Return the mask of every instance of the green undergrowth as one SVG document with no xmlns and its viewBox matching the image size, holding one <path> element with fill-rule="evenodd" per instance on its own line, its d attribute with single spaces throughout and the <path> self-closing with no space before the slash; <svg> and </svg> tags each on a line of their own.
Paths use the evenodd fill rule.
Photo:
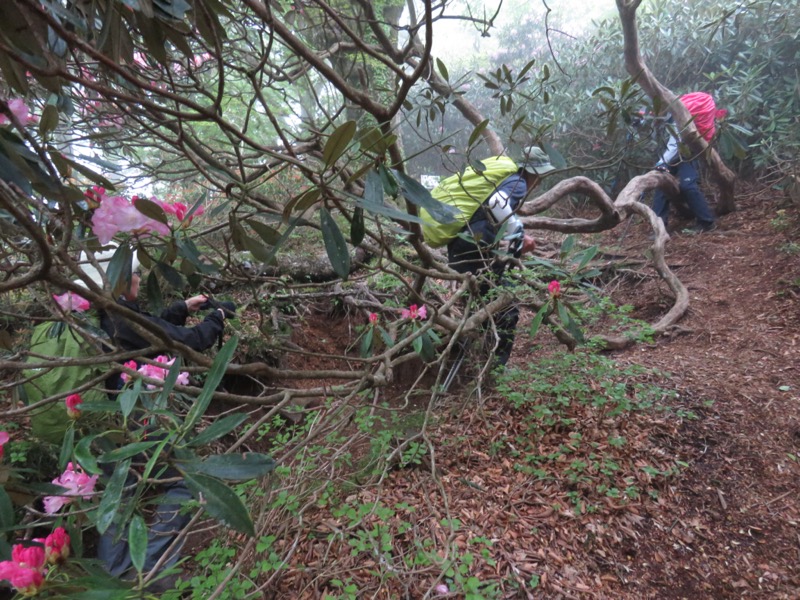
<svg viewBox="0 0 800 600">
<path fill-rule="evenodd" d="M 360 598 L 379 591 L 392 594 L 410 590 L 413 597 L 423 597 L 439 585 L 462 598 L 503 598 L 512 593 L 535 593 L 543 571 L 519 577 L 485 576 L 513 547 L 513 542 L 494 538 L 481 520 L 473 520 L 460 504 L 464 491 L 480 495 L 483 503 L 500 511 L 516 498 L 497 491 L 503 488 L 541 494 L 536 502 L 552 509 L 553 519 L 526 533 L 529 543 L 546 546 L 550 527 L 568 527 L 587 520 L 603 521 L 627 506 L 657 501 L 668 480 L 688 466 L 662 440 L 670 438 L 659 434 L 695 416 L 668 387 L 670 375 L 617 361 L 610 356 L 589 351 L 547 353 L 536 347 L 528 364 L 497 374 L 494 391 L 481 407 L 471 406 L 455 416 L 442 404 L 429 416 L 426 435 L 409 440 L 409 432 L 422 429 L 422 414 L 393 410 L 387 405 L 356 405 L 330 401 L 315 419 L 293 426 L 276 419 L 258 432 L 276 456 L 292 455 L 277 469 L 268 487 L 239 488 L 250 504 L 260 506 L 263 515 L 253 556 L 241 557 L 241 544 L 220 537 L 196 555 L 193 579 L 180 585 L 191 598 L 204 598 L 231 574 L 230 566 L 243 559 L 234 576 L 225 583 L 222 598 L 257 598 L 266 588 L 281 593 L 309 591 L 328 599 Z M 432 453 L 439 470 L 433 474 L 430 460 Z M 470 466 L 459 470 L 467 456 Z M 484 481 L 490 474 L 498 480 Z"/>
</svg>

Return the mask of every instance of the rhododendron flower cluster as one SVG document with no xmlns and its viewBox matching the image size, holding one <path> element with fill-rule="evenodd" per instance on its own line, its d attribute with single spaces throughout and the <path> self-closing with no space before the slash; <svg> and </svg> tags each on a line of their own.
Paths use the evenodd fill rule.
<svg viewBox="0 0 800 600">
<path fill-rule="evenodd" d="M 147 364 L 143 365 L 137 369 L 137 365 L 135 361 L 129 361 L 123 365 L 131 369 L 136 369 L 143 376 L 164 381 L 168 374 L 169 370 L 175 359 L 164 355 L 159 355 L 154 361 L 159 365 Z M 189 372 L 180 372 L 177 378 L 176 383 L 180 385 L 188 385 L 189 381 Z M 129 379 L 128 373 L 122 373 L 121 377 L 124 383 Z M 148 384 L 146 389 L 154 389 L 156 385 Z"/>
<path fill-rule="evenodd" d="M 378 321 L 378 315 L 375 313 L 369 313 L 369 323 L 373 325 L 377 323 Z"/>
<path fill-rule="evenodd" d="M 548 286 L 548 290 L 552 297 L 557 297 L 561 295 L 561 287 L 559 282 L 553 279 Z"/>
<path fill-rule="evenodd" d="M 423 320 L 427 318 L 427 310 L 425 306 L 418 307 L 415 303 L 407 309 L 402 309 L 401 314 L 402 319 L 412 319 L 410 320 L 418 319 Z"/>
<path fill-rule="evenodd" d="M 63 527 L 57 527 L 54 531 L 43 540 L 45 551 L 46 560 L 48 564 L 55 565 L 63 562 L 70 556 L 70 538 Z"/>
<path fill-rule="evenodd" d="M 23 596 L 35 596 L 44 584 L 45 567 L 49 564 L 53 565 L 63 562 L 69 555 L 69 547 L 70 539 L 64 528 L 58 527 L 44 539 L 38 538 L 34 539 L 35 545 L 16 544 L 12 549 L 12 560 L 0 562 L 0 580 L 6 580 Z"/>
<path fill-rule="evenodd" d="M 72 502 L 75 497 L 81 496 L 87 501 L 90 497 L 94 490 L 98 477 L 97 475 L 89 476 L 78 465 L 76 470 L 71 461 L 62 475 L 52 481 L 52 483 L 67 489 L 64 495 L 54 496 L 48 496 L 44 498 L 44 509 L 47 514 L 54 514 L 59 511 L 62 507 Z"/>
<path fill-rule="evenodd" d="M 80 417 L 81 411 L 79 407 L 83 401 L 80 394 L 72 394 L 66 397 L 65 401 L 66 409 L 68 416 L 72 419 L 77 419 Z"/>
<path fill-rule="evenodd" d="M 108 196 L 103 188 L 94 186 L 84 194 L 92 203 L 99 204 L 92 217 L 92 228 L 101 244 L 107 244 L 118 232 L 151 233 L 169 235 L 171 229 L 167 224 L 147 216 L 138 210 L 133 203 L 139 198 L 135 195 L 131 201 L 123 196 Z M 153 197 L 149 200 L 161 207 L 167 215 L 173 215 L 183 226 L 187 226 L 191 221 L 193 217 L 204 213 L 203 208 L 199 207 L 190 218 L 186 219 L 189 209 L 185 204 L 179 202 L 167 203 Z"/>
<path fill-rule="evenodd" d="M 8 442 L 10 438 L 9 434 L 5 431 L 0 431 L 0 459 L 2 459 L 4 451 L 4 445 Z"/>
<path fill-rule="evenodd" d="M 10 111 L 22 125 L 26 125 L 35 120 L 29 113 L 28 108 L 23 99 L 17 98 L 8 101 L 8 106 Z M 0 113 L 0 125 L 5 125 L 11 122 L 8 116 L 5 114 Z"/>
<path fill-rule="evenodd" d="M 90 308 L 90 302 L 79 295 L 71 292 L 66 292 L 61 295 L 53 295 L 54 299 L 60 308 L 65 311 L 69 311 L 84 312 Z"/>
</svg>

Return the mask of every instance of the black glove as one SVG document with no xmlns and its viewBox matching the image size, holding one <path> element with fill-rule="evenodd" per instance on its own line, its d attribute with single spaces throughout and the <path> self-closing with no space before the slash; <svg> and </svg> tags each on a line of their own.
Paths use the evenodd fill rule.
<svg viewBox="0 0 800 600">
<path fill-rule="evenodd" d="M 236 310 L 237 308 L 234 302 L 230 301 L 222 301 L 217 303 L 217 308 L 222 309 L 225 314 L 225 318 L 236 318 Z"/>
</svg>

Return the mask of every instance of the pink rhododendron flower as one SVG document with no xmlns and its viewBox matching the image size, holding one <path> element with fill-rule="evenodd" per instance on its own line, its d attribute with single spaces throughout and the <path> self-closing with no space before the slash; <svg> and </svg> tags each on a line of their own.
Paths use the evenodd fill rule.
<svg viewBox="0 0 800 600">
<path fill-rule="evenodd" d="M 163 367 L 151 364 L 145 364 L 137 370 L 144 376 L 155 379 L 164 380 L 168 374 L 169 369 L 176 359 L 163 355 L 156 357 L 155 362 L 165 366 Z M 189 372 L 180 372 L 177 378 L 176 383 L 180 385 L 188 385 L 189 381 Z M 148 384 L 146 389 L 154 389 L 156 386 Z"/>
<path fill-rule="evenodd" d="M 9 441 L 10 437 L 8 433 L 4 431 L 0 431 L 0 458 L 1 460 L 4 452 L 4 445 Z"/>
<path fill-rule="evenodd" d="M 52 533 L 45 538 L 44 542 L 46 559 L 49 564 L 57 564 L 64 561 L 69 557 L 70 551 L 70 538 L 63 527 L 57 527 Z"/>
<path fill-rule="evenodd" d="M 401 317 L 405 319 L 412 319 L 410 320 L 418 319 L 423 320 L 427 318 L 427 310 L 425 306 L 418 307 L 415 303 L 407 309 L 403 309 L 401 313 Z"/>
<path fill-rule="evenodd" d="M 79 295 L 71 292 L 66 292 L 61 295 L 53 295 L 54 299 L 61 309 L 65 311 L 69 311 L 84 312 L 90 308 L 90 302 Z"/>
<path fill-rule="evenodd" d="M 26 125 L 35 119 L 29 115 L 29 111 L 23 99 L 17 98 L 8 101 L 8 106 L 10 111 L 22 125 Z M 11 122 L 7 115 L 3 114 L 0 114 L 0 125 L 5 125 Z"/>
<path fill-rule="evenodd" d="M 12 561 L 4 561 L 0 563 L 0 580 L 8 580 L 17 591 L 24 596 L 32 596 L 36 595 L 44 583 L 44 577 L 40 570 L 31 568 L 23 567 Z"/>
<path fill-rule="evenodd" d="M 131 360 L 124 363 L 124 366 L 128 368 L 133 370 L 137 370 L 138 366 L 135 360 Z M 130 378 L 129 374 L 124 372 L 120 374 L 123 382 L 127 382 Z"/>
<path fill-rule="evenodd" d="M 12 559 L 18 566 L 27 568 L 42 569 L 46 562 L 45 547 L 36 545 L 26 546 L 18 544 L 12 547 Z"/>
<path fill-rule="evenodd" d="M 378 321 L 378 315 L 375 313 L 370 313 L 369 316 L 369 323 L 372 324 L 376 324 Z"/>
<path fill-rule="evenodd" d="M 101 205 L 94 213 L 92 217 L 92 228 L 101 244 L 107 244 L 118 232 L 155 232 L 167 236 L 170 232 L 169 227 L 165 224 L 150 218 L 141 213 L 129 200 L 121 196 L 108 196 L 103 198 Z"/>
<path fill-rule="evenodd" d="M 561 287 L 559 282 L 553 279 L 548 286 L 548 290 L 551 295 L 555 297 L 560 296 L 561 292 Z"/>
<path fill-rule="evenodd" d="M 83 402 L 80 394 L 72 394 L 66 397 L 65 401 L 66 409 L 68 416 L 72 419 L 77 419 L 81 416 L 81 411 L 79 407 Z"/>
<path fill-rule="evenodd" d="M 98 477 L 97 475 L 91 476 L 87 475 L 79 465 L 76 470 L 71 461 L 62 475 L 52 481 L 53 484 L 66 488 L 68 490 L 63 496 L 48 496 L 44 498 L 44 506 L 46 514 L 54 514 L 60 510 L 64 505 L 71 503 L 76 496 L 82 496 L 86 501 L 90 498 L 96 484 Z"/>
<path fill-rule="evenodd" d="M 106 189 L 100 186 L 91 186 L 84 194 L 88 202 L 96 204 L 101 204 L 106 195 Z"/>
</svg>

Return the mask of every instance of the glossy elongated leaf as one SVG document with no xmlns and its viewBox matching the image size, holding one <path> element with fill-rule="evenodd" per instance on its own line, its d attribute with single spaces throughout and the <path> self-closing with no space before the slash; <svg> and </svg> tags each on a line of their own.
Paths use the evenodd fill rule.
<svg viewBox="0 0 800 600">
<path fill-rule="evenodd" d="M 357 129 L 356 121 L 348 121 L 340 126 L 332 133 L 323 150 L 323 158 L 326 169 L 330 167 L 342 156 L 353 139 Z"/>
<path fill-rule="evenodd" d="M 128 532 L 128 543 L 131 561 L 137 572 L 142 572 L 145 563 L 148 538 L 148 534 L 147 527 L 143 518 L 139 515 L 134 515 L 131 520 Z"/>
<path fill-rule="evenodd" d="M 250 225 L 264 242 L 269 245 L 272 246 L 276 245 L 280 239 L 281 235 L 279 231 L 274 228 L 256 220 L 247 221 Z"/>
<path fill-rule="evenodd" d="M 151 200 L 141 197 L 137 197 L 133 203 L 134 207 L 141 213 L 150 218 L 164 224 L 168 224 L 168 219 L 166 214 L 162 207 Z"/>
<path fill-rule="evenodd" d="M 456 208 L 442 203 L 435 199 L 426 188 L 414 179 L 399 171 L 393 171 L 393 172 L 399 183 L 404 198 L 410 202 L 424 209 L 438 222 L 444 224 L 452 223 L 456 221 L 456 217 L 460 214 Z"/>
<path fill-rule="evenodd" d="M 320 222 L 325 246 L 328 257 L 335 272 L 340 278 L 345 279 L 349 276 L 350 270 L 350 256 L 348 246 L 342 233 L 327 209 L 323 207 L 320 211 Z"/>
<path fill-rule="evenodd" d="M 233 356 L 238 343 L 238 336 L 232 336 L 223 346 L 218 352 L 210 369 L 204 386 L 202 391 L 187 415 L 183 426 L 181 429 L 181 437 L 191 430 L 206 411 L 215 391 L 225 373 L 228 364 Z"/>
<path fill-rule="evenodd" d="M 184 284 L 183 278 L 179 271 L 173 267 L 163 262 L 160 261 L 156 263 L 155 269 L 166 281 L 170 286 L 176 289 L 181 289 Z"/>
<path fill-rule="evenodd" d="M 366 211 L 384 216 L 392 219 L 410 222 L 416 222 L 422 224 L 423 220 L 419 217 L 415 217 L 388 204 L 382 204 L 366 201 L 368 200 L 356 197 L 350 197 L 358 207 L 363 207 Z"/>
<path fill-rule="evenodd" d="M 75 431 L 74 427 L 70 426 L 66 431 L 63 440 L 58 463 L 60 469 L 65 468 L 71 457 L 73 452 Z"/>
<path fill-rule="evenodd" d="M 103 187 L 108 191 L 112 191 L 116 189 L 112 182 L 108 180 L 108 179 L 82 164 L 62 155 L 62 159 L 68 163 L 71 167 L 73 169 L 91 181 Z"/>
<path fill-rule="evenodd" d="M 224 480 L 235 481 L 244 481 L 261 477 L 274 470 L 276 463 L 269 455 L 257 453 L 248 453 L 244 454 L 231 454 L 213 455 L 204 460 L 198 460 L 180 463 L 176 463 L 182 470 L 196 474 L 202 474 Z"/>
<path fill-rule="evenodd" d="M 440 58 L 436 58 L 436 62 L 437 68 L 443 78 L 447 81 L 449 81 L 449 74 L 445 64 Z"/>
<path fill-rule="evenodd" d="M 226 435 L 247 420 L 248 416 L 245 414 L 232 414 L 215 421 L 209 426 L 189 441 L 188 446 L 193 447 L 199 447 L 207 444 Z"/>
<path fill-rule="evenodd" d="M 284 208 L 282 216 L 284 223 L 288 222 L 293 211 L 302 210 L 309 208 L 318 201 L 321 195 L 321 190 L 315 187 L 307 190 L 298 196 L 289 201 Z"/>
<path fill-rule="evenodd" d="M 228 527 L 251 536 L 255 535 L 254 527 L 247 509 L 240 499 L 232 490 L 219 480 L 205 475 L 184 472 L 184 478 L 189 488 L 209 515 Z"/>
<path fill-rule="evenodd" d="M 396 198 L 398 193 L 398 184 L 391 171 L 385 167 L 385 165 L 381 162 L 378 166 L 378 171 L 385 193 L 393 198 Z"/>
<path fill-rule="evenodd" d="M 99 466 L 96 459 L 91 451 L 91 444 L 100 434 L 91 434 L 80 439 L 75 446 L 74 451 L 75 461 L 87 472 L 93 475 L 102 473 L 102 470 Z"/>
<path fill-rule="evenodd" d="M 132 275 L 132 252 L 130 248 L 127 244 L 121 244 L 116 249 L 108 265 L 107 274 L 112 289 L 116 292 L 120 292 L 130 284 Z"/>
<path fill-rule="evenodd" d="M 207 262 L 201 254 L 193 240 L 186 238 L 179 238 L 176 240 L 180 255 L 187 259 L 202 273 L 215 273 L 219 270 L 216 264 Z M 197 208 L 200 204 L 195 204 L 193 210 Z"/>
<path fill-rule="evenodd" d="M 42 115 L 39 122 L 39 134 L 44 137 L 49 133 L 55 130 L 58 125 L 59 119 L 59 113 L 56 105 L 48 103 L 42 112 Z"/>
<path fill-rule="evenodd" d="M 544 319 L 547 315 L 549 311 L 549 304 L 545 303 L 539 310 L 532 321 L 530 327 L 529 334 L 532 338 L 536 336 L 541 325 Z"/>
<path fill-rule="evenodd" d="M 351 244 L 355 246 L 359 245 L 363 240 L 365 236 L 365 227 L 364 212 L 362 207 L 356 207 L 354 210 L 351 225 L 351 230 L 350 234 L 351 240 Z"/>
<path fill-rule="evenodd" d="M 15 523 L 15 517 L 12 503 L 10 498 L 4 488 L 5 487 L 0 486 L 0 530 L 6 530 L 12 528 Z"/>
<path fill-rule="evenodd" d="M 130 458 L 147 450 L 160 443 L 158 440 L 153 440 L 149 441 L 134 442 L 105 453 L 99 457 L 98 456 L 97 462 L 101 463 L 116 462 Z"/>
<path fill-rule="evenodd" d="M 485 119 L 478 124 L 473 130 L 469 138 L 468 143 L 468 147 L 472 147 L 476 142 L 483 132 L 487 127 L 489 123 L 489 119 Z"/>
<path fill-rule="evenodd" d="M 366 176 L 363 197 L 364 201 L 374 204 L 384 204 L 384 191 L 383 186 L 379 172 L 373 169 L 368 172 Z"/>
<path fill-rule="evenodd" d="M 151 271 L 147 276 L 146 285 L 146 289 L 148 304 L 153 314 L 160 314 L 163 308 L 163 295 L 159 281 L 155 271 Z"/>
<path fill-rule="evenodd" d="M 142 388 L 142 380 L 137 378 L 132 387 L 128 388 L 121 392 L 118 398 L 119 405 L 123 415 L 127 419 L 132 412 L 135 406 Z"/>
<path fill-rule="evenodd" d="M 253 256 L 258 261 L 266 262 L 270 260 L 272 256 L 272 252 L 269 249 L 256 239 L 249 236 L 245 236 L 245 247 Z"/>
<path fill-rule="evenodd" d="M 96 520 L 95 525 L 99 533 L 103 535 L 113 521 L 115 515 L 121 504 L 122 495 L 130 466 L 131 462 L 129 459 L 119 462 L 116 466 L 114 472 L 109 480 L 101 497 L 101 501 L 97 511 Z"/>
</svg>

